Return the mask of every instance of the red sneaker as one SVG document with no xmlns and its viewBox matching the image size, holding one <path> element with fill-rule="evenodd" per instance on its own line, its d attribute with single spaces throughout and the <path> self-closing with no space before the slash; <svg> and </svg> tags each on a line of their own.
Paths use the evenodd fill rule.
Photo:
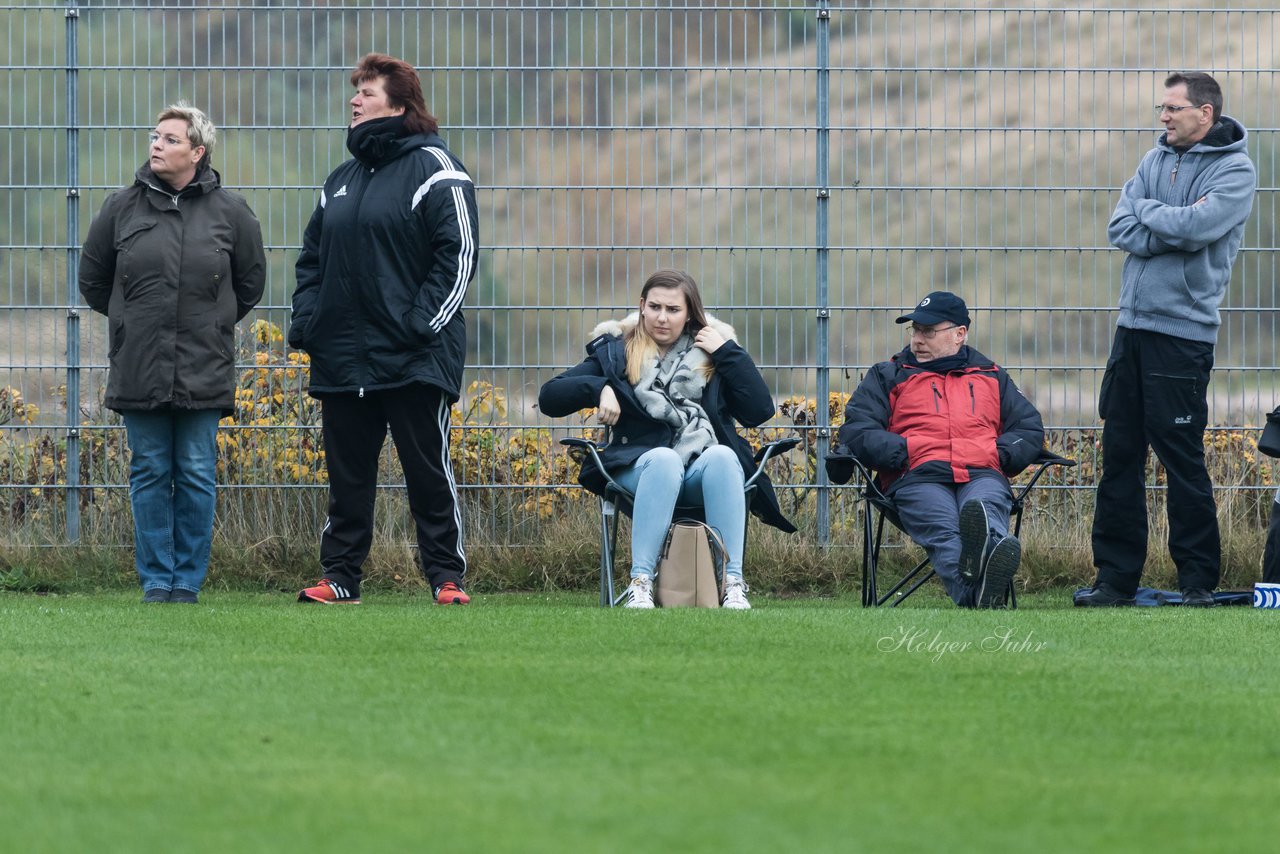
<svg viewBox="0 0 1280 854">
<path fill-rule="evenodd" d="M 452 582 L 447 582 L 435 591 L 435 597 L 437 604 L 444 605 L 467 605 L 470 601 L 469 596 L 456 584 Z"/>
<path fill-rule="evenodd" d="M 323 579 L 314 586 L 306 588 L 299 593 L 297 601 L 302 602 L 319 602 L 325 604 L 360 604 L 360 600 L 357 596 L 353 596 L 347 588 L 330 580 Z"/>
</svg>

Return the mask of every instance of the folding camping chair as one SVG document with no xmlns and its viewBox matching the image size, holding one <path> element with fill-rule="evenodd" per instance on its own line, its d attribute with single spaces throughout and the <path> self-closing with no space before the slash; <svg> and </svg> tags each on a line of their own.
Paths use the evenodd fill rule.
<svg viewBox="0 0 1280 854">
<path fill-rule="evenodd" d="M 618 484 L 606 471 L 598 452 L 607 446 L 607 441 L 599 444 L 580 438 L 563 438 L 560 444 L 584 450 L 587 455 L 582 465 L 594 465 L 606 481 L 605 495 L 600 497 L 601 521 L 600 606 L 613 608 L 626 596 L 626 585 L 616 586 L 614 564 L 619 526 L 619 509 L 630 518 L 635 494 Z M 755 468 L 745 479 L 744 493 L 748 508 L 746 523 L 749 528 L 751 499 L 767 463 L 775 455 L 787 452 L 801 443 L 798 437 L 788 437 L 765 444 L 754 456 Z M 705 521 L 702 506 L 687 506 L 677 504 L 673 518 L 693 518 Z"/>
<path fill-rule="evenodd" d="M 903 528 L 892 500 L 879 488 L 871 468 L 847 452 L 830 454 L 827 458 L 828 475 L 835 483 L 846 483 L 856 475 L 861 487 L 863 564 L 862 569 L 862 603 L 864 607 L 897 606 L 936 574 L 927 556 L 904 575 L 884 594 L 879 594 L 880 555 L 886 521 L 899 530 Z M 1020 535 L 1027 497 L 1048 469 L 1055 467 L 1069 468 L 1077 465 L 1076 461 L 1043 449 L 1033 463 L 1034 471 L 1029 481 L 1014 488 L 1010 517 L 1013 537 Z M 1016 608 L 1016 595 L 1011 581 L 1008 593 L 1010 608 Z"/>
</svg>

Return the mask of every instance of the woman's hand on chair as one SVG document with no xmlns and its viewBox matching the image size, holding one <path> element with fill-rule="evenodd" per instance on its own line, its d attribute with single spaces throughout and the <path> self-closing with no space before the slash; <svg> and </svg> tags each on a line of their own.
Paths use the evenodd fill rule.
<svg viewBox="0 0 1280 854">
<path fill-rule="evenodd" d="M 620 416 L 620 407 L 615 393 L 611 386 L 605 385 L 602 390 L 597 410 L 597 419 L 602 425 L 611 426 L 616 424 Z"/>
<path fill-rule="evenodd" d="M 694 345 L 702 349 L 709 354 L 716 352 L 727 341 L 720 333 L 708 326 L 699 330 L 694 340 Z"/>
</svg>

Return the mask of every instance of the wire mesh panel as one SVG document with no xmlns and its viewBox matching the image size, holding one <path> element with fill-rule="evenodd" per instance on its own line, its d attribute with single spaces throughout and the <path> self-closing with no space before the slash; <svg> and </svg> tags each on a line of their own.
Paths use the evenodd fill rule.
<svg viewBox="0 0 1280 854">
<path fill-rule="evenodd" d="M 1226 300 L 1210 403 L 1223 463 L 1240 459 L 1275 390 L 1275 37 L 1279 13 L 1269 8 L 1177 9 L 1132 1 L 1121 8 L 810 2 L 183 3 L 34 3 L 0 6 L 0 71 L 11 95 L 0 108 L 5 150 L 0 255 L 5 316 L 0 323 L 0 498 L 13 540 L 61 543 L 71 525 L 86 542 L 128 543 L 126 451 L 118 417 L 101 406 L 107 364 L 105 320 L 81 306 L 73 284 L 77 248 L 108 193 L 131 182 L 159 110 L 182 98 L 206 110 L 220 130 L 213 165 L 257 213 L 268 249 L 267 296 L 238 329 L 238 409 L 220 430 L 220 536 L 313 535 L 323 520 L 324 468 L 305 357 L 284 347 L 294 259 L 324 177 L 344 159 L 350 68 L 370 50 L 400 56 L 420 68 L 427 104 L 478 183 L 482 256 L 468 299 L 467 389 L 456 410 L 452 450 L 473 540 L 530 543 L 575 496 L 572 465 L 553 440 L 592 426 L 581 418 L 551 422 L 535 410 L 537 388 L 579 358 L 596 323 L 632 311 L 645 276 L 660 265 L 688 269 L 701 284 L 710 311 L 733 325 L 783 404 L 772 431 L 801 431 L 809 448 L 777 473 L 806 537 L 823 537 L 809 514 L 824 486 L 815 451 L 865 369 L 905 344 L 893 318 L 930 289 L 961 292 L 974 310 L 973 343 L 1012 372 L 1068 452 L 1091 464 L 1055 487 L 1084 498 L 1096 481 L 1096 392 L 1115 320 L 1123 255 L 1107 245 L 1106 226 L 1120 189 L 1160 130 L 1151 109 L 1170 70 L 1209 70 L 1224 86 L 1227 113 L 1246 124 L 1260 188 Z M 397 541 L 411 537 L 399 471 L 388 447 L 381 480 L 389 501 L 379 535 Z M 1218 479 L 1220 489 L 1253 489 L 1264 480 L 1232 470 Z"/>
<path fill-rule="evenodd" d="M 1124 4 L 1125 8 L 962 8 L 941 4 L 896 4 L 832 15 L 832 362 L 843 375 L 832 384 L 849 392 L 869 365 L 906 345 L 893 316 L 932 289 L 954 290 L 974 309 L 971 342 L 1007 369 L 1042 412 L 1058 450 L 1081 459 L 1070 483 L 1076 490 L 1090 491 L 1097 477 L 1097 393 L 1116 318 L 1124 254 L 1108 245 L 1106 227 L 1121 188 L 1162 130 L 1152 107 L 1161 101 L 1164 77 L 1177 70 L 1205 70 L 1215 75 L 1225 91 L 1225 111 L 1249 128 L 1249 151 L 1258 169 L 1258 193 L 1226 299 L 1210 404 L 1210 455 L 1219 488 L 1269 485 L 1269 471 L 1258 473 L 1252 453 L 1252 433 L 1239 432 L 1275 405 L 1275 58 L 1276 12 L 1272 9 L 1174 10 L 1153 4 Z M 1058 523 L 1087 539 L 1091 500 Z"/>
</svg>

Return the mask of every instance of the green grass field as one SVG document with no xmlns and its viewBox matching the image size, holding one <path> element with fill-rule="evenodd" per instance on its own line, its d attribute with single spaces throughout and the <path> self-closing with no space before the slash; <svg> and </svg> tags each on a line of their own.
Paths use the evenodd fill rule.
<svg viewBox="0 0 1280 854">
<path fill-rule="evenodd" d="M 592 607 L 589 594 L 479 596 L 470 608 L 441 608 L 407 593 L 371 593 L 360 607 L 297 606 L 286 596 L 213 591 L 200 606 L 142 606 L 135 592 L 61 596 L 0 594 L 0 851 L 283 851 L 1274 851 L 1274 793 L 1280 779 L 1274 613 L 1250 609 L 1079 611 L 1066 607 L 1067 593 L 1026 596 L 1017 612 L 962 612 L 925 600 L 894 611 L 865 611 L 854 600 L 756 598 L 751 613 L 695 611 L 611 612 Z"/>
</svg>

